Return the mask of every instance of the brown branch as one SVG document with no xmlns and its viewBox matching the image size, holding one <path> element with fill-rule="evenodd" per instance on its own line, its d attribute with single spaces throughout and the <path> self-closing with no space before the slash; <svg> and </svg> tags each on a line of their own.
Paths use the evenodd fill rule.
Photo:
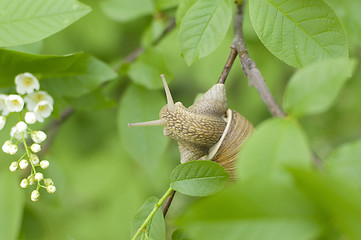
<svg viewBox="0 0 361 240">
<path fill-rule="evenodd" d="M 242 26 L 243 20 L 243 4 L 241 5 L 237 4 L 237 9 L 234 22 L 234 30 L 235 36 L 231 48 L 236 49 L 240 58 L 242 68 L 245 74 L 249 79 L 250 86 L 255 87 L 259 93 L 263 101 L 266 105 L 269 110 L 274 117 L 285 117 L 285 114 L 279 106 L 274 99 L 267 86 L 259 70 L 253 60 L 249 57 L 243 35 L 243 30 Z"/>
<path fill-rule="evenodd" d="M 232 67 L 237 55 L 238 54 L 236 49 L 231 47 L 231 51 L 229 56 L 223 69 L 219 79 L 217 83 L 224 84 Z"/>
<path fill-rule="evenodd" d="M 168 211 L 173 199 L 176 192 L 176 191 L 173 190 L 171 194 L 167 199 L 163 207 L 163 216 L 165 217 Z"/>
<path fill-rule="evenodd" d="M 253 60 L 249 57 L 248 52 L 243 35 L 243 12 L 244 4 L 238 4 L 236 1 L 237 7 L 234 23 L 234 39 L 231 48 L 237 50 L 241 62 L 242 68 L 245 74 L 249 79 L 250 85 L 256 88 L 260 95 L 262 100 L 266 105 L 269 110 L 274 117 L 285 117 L 286 115 L 274 99 L 267 86 L 259 70 Z M 323 164 L 321 159 L 317 155 L 313 150 L 312 155 L 313 162 L 316 168 L 322 169 Z"/>
</svg>

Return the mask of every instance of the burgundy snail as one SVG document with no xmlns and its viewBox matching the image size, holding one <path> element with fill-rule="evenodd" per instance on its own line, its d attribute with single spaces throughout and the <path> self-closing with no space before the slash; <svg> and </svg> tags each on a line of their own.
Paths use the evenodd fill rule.
<svg viewBox="0 0 361 240">
<path fill-rule="evenodd" d="M 188 108 L 184 107 L 181 102 L 174 102 L 163 74 L 161 75 L 167 99 L 167 104 L 160 111 L 159 115 L 160 119 L 152 121 L 128 124 L 128 126 L 152 126 L 150 125 L 164 126 L 164 135 L 173 138 L 178 142 L 181 160 L 181 164 L 193 160 L 210 160 L 215 161 L 225 168 L 230 175 L 231 180 L 235 178 L 235 169 L 237 156 L 243 143 L 250 135 L 254 129 L 251 123 L 237 112 L 228 108 L 225 86 L 224 84 L 216 84 L 200 97 L 193 105 Z"/>
</svg>

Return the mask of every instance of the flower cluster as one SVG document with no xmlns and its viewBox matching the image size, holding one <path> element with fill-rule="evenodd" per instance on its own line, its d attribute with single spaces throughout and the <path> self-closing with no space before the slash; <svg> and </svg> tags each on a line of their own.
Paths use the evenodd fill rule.
<svg viewBox="0 0 361 240">
<path fill-rule="evenodd" d="M 40 87 L 38 79 L 30 73 L 24 73 L 16 76 L 15 79 L 16 90 L 17 94 L 12 94 L 8 95 L 0 94 L 0 131 L 5 126 L 7 117 L 11 114 L 15 113 L 19 113 L 20 121 L 16 125 L 11 128 L 10 135 L 10 139 L 5 142 L 2 147 L 3 152 L 12 155 L 17 153 L 19 144 L 24 146 L 25 152 L 18 160 L 11 163 L 9 167 L 10 171 L 14 172 L 18 169 L 24 169 L 31 168 L 30 175 L 20 181 L 20 185 L 23 189 L 31 185 L 36 184 L 36 189 L 31 192 L 31 201 L 36 201 L 40 198 L 39 188 L 45 188 L 49 193 L 53 193 L 57 190 L 51 178 L 44 178 L 43 173 L 39 172 L 38 169 L 47 169 L 50 163 L 46 160 L 40 160 L 37 154 L 41 149 L 41 143 L 46 139 L 47 135 L 42 131 L 32 130 L 29 125 L 39 122 L 43 122 L 45 118 L 49 117 L 53 109 L 53 99 L 46 91 L 39 91 Z M 32 143 L 30 147 L 26 139 L 30 136 Z"/>
</svg>

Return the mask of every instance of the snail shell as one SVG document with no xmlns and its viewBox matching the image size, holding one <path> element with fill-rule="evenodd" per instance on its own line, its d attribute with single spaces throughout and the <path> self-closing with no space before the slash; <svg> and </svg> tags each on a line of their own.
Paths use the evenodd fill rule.
<svg viewBox="0 0 361 240">
<path fill-rule="evenodd" d="M 161 75 L 163 82 L 167 98 L 167 105 L 164 106 L 159 113 L 160 119 L 152 121 L 139 123 L 128 124 L 128 126 L 137 126 L 160 125 L 164 126 L 164 135 L 173 138 L 178 142 L 181 159 L 181 164 L 193 160 L 210 160 L 215 161 L 224 167 L 233 179 L 237 156 L 243 143 L 253 131 L 253 126 L 248 120 L 235 111 L 228 109 L 225 87 L 225 84 L 217 84 L 213 86 L 192 105 L 188 108 L 184 107 L 182 103 L 178 102 L 174 103 L 166 81 L 163 75 Z"/>
</svg>

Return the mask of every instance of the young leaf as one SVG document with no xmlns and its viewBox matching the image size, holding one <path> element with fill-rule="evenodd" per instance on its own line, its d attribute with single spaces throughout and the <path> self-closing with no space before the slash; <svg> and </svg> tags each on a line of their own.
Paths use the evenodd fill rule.
<svg viewBox="0 0 361 240">
<path fill-rule="evenodd" d="M 324 214 L 324 218 L 328 220 L 332 219 L 332 223 L 337 226 L 335 227 L 341 231 L 343 236 L 349 239 L 361 239 L 361 230 L 360 226 L 361 218 L 361 196 L 359 190 L 348 185 L 347 181 L 343 181 L 342 179 L 336 178 L 330 175 L 321 175 L 320 173 L 302 170 L 290 169 L 301 191 L 312 201 L 313 201 Z"/>
<path fill-rule="evenodd" d="M 7 169 L 3 169 L 0 174 L 0 229 L 0 235 L 2 239 L 18 239 L 19 230 L 20 230 L 24 204 L 24 197 L 21 191 L 19 184 L 20 180 L 15 176 L 10 173 Z"/>
<path fill-rule="evenodd" d="M 354 142 L 345 144 L 341 146 L 332 152 L 328 158 L 325 166 L 327 171 L 331 174 L 338 177 L 344 181 L 347 181 L 349 184 L 359 188 L 361 188 L 361 140 Z"/>
<path fill-rule="evenodd" d="M 155 206 L 159 199 L 155 197 L 149 197 L 145 202 L 136 214 L 133 220 L 131 235 L 132 237 L 136 233 Z M 156 240 L 164 240 L 166 239 L 165 228 L 165 224 L 162 212 L 159 208 L 156 213 L 154 215 L 152 221 L 150 221 L 150 225 L 147 226 L 147 231 L 149 235 L 150 238 Z M 140 236 L 136 239 L 141 239 Z"/>
<path fill-rule="evenodd" d="M 30 72 L 39 78 L 42 89 L 49 91 L 53 96 L 60 97 L 64 96 L 69 97 L 78 97 L 92 91 L 102 83 L 117 76 L 114 70 L 104 63 L 89 54 L 79 53 L 63 56 L 33 55 L 4 49 L 0 49 L 0 87 L 8 87 L 14 85 L 14 79 L 17 74 L 25 72 Z"/>
<path fill-rule="evenodd" d="M 164 74 L 169 84 L 173 77 L 166 64 L 164 57 L 160 52 L 153 49 L 150 49 L 143 54 L 133 63 L 130 66 L 128 73 L 129 76 L 133 82 L 141 85 L 149 89 L 157 89 L 164 88 L 160 77 L 161 74 Z"/>
<path fill-rule="evenodd" d="M 60 1 L 56 0 L 33 0 L 29 1 L 17 0 L 2 0 L 0 3 L 0 8 L 3 14 L 0 15 L 0 47 L 12 46 L 25 44 L 35 42 L 45 38 L 61 30 L 74 22 L 89 12 L 91 8 L 75 0 L 64 0 Z"/>
<path fill-rule="evenodd" d="M 270 119 L 257 128 L 255 132 L 250 138 L 244 147 L 240 154 L 239 161 L 239 176 L 241 180 L 246 180 L 254 178 L 260 178 L 269 180 L 290 181 L 290 176 L 284 167 L 291 166 L 306 168 L 311 168 L 310 153 L 306 139 L 302 130 L 296 122 L 290 119 Z"/>
<path fill-rule="evenodd" d="M 148 15 L 152 14 L 155 10 L 152 0 L 135 0 L 127 1 L 111 0 L 101 1 L 101 7 L 105 14 L 110 18 L 116 21 L 123 22 L 130 21 L 142 16 Z"/>
<path fill-rule="evenodd" d="M 218 47 L 226 34 L 230 24 L 232 15 L 232 8 L 229 0 L 216 0 L 212 1 L 206 0 L 200 0 L 191 6 L 182 19 L 179 30 L 179 36 L 178 36 L 181 49 L 187 64 L 190 65 L 197 60 L 208 55 Z"/>
<path fill-rule="evenodd" d="M 230 186 L 223 191 L 213 196 L 199 200 L 189 208 L 185 214 L 178 221 L 179 225 L 188 233 L 191 239 L 203 240 L 217 240 L 221 239 L 234 240 L 255 240 L 259 239 L 266 240 L 271 240 L 275 239 L 284 240 L 295 239 L 299 240 L 308 239 L 319 239 L 318 237 L 322 231 L 322 226 L 317 220 L 317 213 L 315 209 L 309 201 L 293 188 L 287 187 L 281 184 L 277 184 L 260 180 L 240 183 Z"/>
<path fill-rule="evenodd" d="M 289 114 L 295 117 L 299 117 L 312 114 L 320 113 L 327 110 L 332 105 L 345 82 L 351 75 L 356 64 L 355 60 L 350 60 L 346 58 L 337 58 L 335 59 L 328 59 L 315 63 L 297 71 L 292 77 L 285 91 L 284 102 L 284 108 Z"/>
<path fill-rule="evenodd" d="M 229 177 L 229 175 L 222 166 L 215 162 L 211 161 L 193 161 L 178 165 L 172 172 L 170 177 L 171 185 L 170 183 L 171 188 L 183 194 L 194 196 L 207 196 L 215 193 L 222 189 L 226 183 Z"/>
<path fill-rule="evenodd" d="M 250 17 L 252 24 L 258 36 L 267 49 L 277 57 L 288 64 L 295 67 L 301 67 L 322 59 L 333 57 L 347 57 L 348 53 L 346 37 L 342 27 L 335 14 L 329 6 L 322 1 L 306 0 L 277 0 L 273 1 L 267 0 L 253 0 L 249 2 Z"/>
<path fill-rule="evenodd" d="M 129 154 L 141 165 L 148 170 L 152 170 L 157 165 L 165 150 L 169 139 L 163 135 L 163 131 L 161 127 L 154 126 L 134 127 L 131 128 L 127 127 L 127 123 L 142 122 L 157 119 L 159 118 L 158 114 L 161 108 L 165 105 L 164 95 L 157 91 L 148 91 L 141 87 L 132 84 L 126 91 L 123 96 L 118 111 L 119 123 L 118 128 L 124 146 Z"/>
</svg>

